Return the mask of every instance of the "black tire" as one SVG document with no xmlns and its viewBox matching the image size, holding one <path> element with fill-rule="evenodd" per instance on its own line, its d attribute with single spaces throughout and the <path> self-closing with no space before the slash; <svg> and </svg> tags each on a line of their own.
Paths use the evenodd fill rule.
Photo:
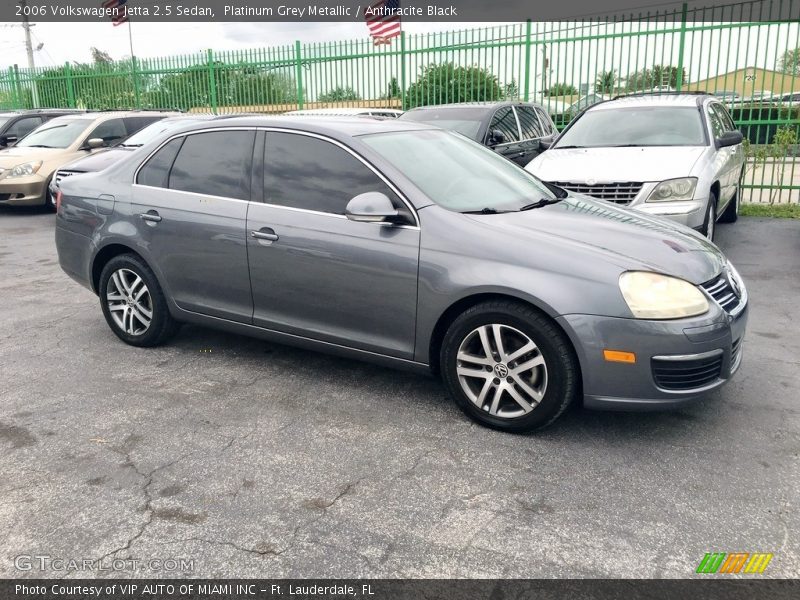
<svg viewBox="0 0 800 600">
<path fill-rule="evenodd" d="M 741 176 L 735 193 L 731 199 L 719 218 L 719 222 L 726 223 L 734 223 L 738 220 L 740 203 L 741 189 Z"/>
<path fill-rule="evenodd" d="M 700 232 L 711 241 L 713 241 L 716 229 L 717 215 L 717 196 L 712 190 L 709 194 L 709 199 L 706 208 L 706 214 L 702 228 Z"/>
<path fill-rule="evenodd" d="M 533 307 L 518 302 L 498 300 L 482 303 L 468 309 L 453 321 L 444 337 L 440 354 L 440 366 L 443 382 L 458 406 L 471 418 L 484 426 L 508 432 L 521 433 L 545 427 L 556 421 L 579 394 L 580 386 L 580 367 L 570 341 L 551 319 Z M 459 361 L 457 357 L 461 346 L 475 339 L 475 331 L 482 326 L 497 324 L 511 332 L 522 333 L 538 347 L 533 356 L 540 354 L 545 363 L 545 385 L 541 399 L 529 412 L 519 416 L 497 416 L 490 413 L 489 400 L 481 408 L 475 403 L 481 399 L 482 392 L 472 401 L 463 388 L 458 375 Z M 493 379 L 493 386 L 515 387 L 518 393 L 522 390 L 508 377 L 508 386 L 499 378 Z M 501 401 L 514 408 L 513 399 L 508 392 L 500 392 Z M 516 361 L 510 361 L 506 368 L 527 360 L 532 355 L 522 355 L 529 357 Z M 485 369 L 494 377 L 496 372 L 491 366 L 485 365 Z M 461 361 L 461 366 L 471 364 Z"/>
<path fill-rule="evenodd" d="M 45 190 L 45 209 L 49 212 L 55 213 L 57 208 L 55 203 L 55 199 L 50 191 L 50 183 L 49 181 Z"/>
<path fill-rule="evenodd" d="M 104 267 L 101 274 L 99 284 L 99 295 L 104 316 L 110 328 L 121 340 L 128 344 L 139 347 L 149 347 L 162 344 L 175 335 L 180 327 L 179 323 L 170 315 L 165 296 L 153 272 L 141 258 L 133 254 L 124 254 L 113 257 Z M 148 326 L 141 332 L 130 333 L 121 327 L 113 317 L 109 304 L 109 286 L 113 275 L 123 269 L 128 273 L 132 273 L 142 279 L 149 295 L 148 307 L 152 316 Z M 143 323 L 138 323 L 138 327 L 143 327 Z"/>
</svg>

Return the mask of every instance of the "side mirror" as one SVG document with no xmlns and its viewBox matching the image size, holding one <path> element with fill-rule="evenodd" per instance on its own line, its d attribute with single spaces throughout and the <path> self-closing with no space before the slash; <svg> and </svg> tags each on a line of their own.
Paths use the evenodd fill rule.
<svg viewBox="0 0 800 600">
<path fill-rule="evenodd" d="M 551 147 L 555 140 L 555 136 L 553 135 L 547 137 L 539 139 L 539 151 L 546 151 Z"/>
<path fill-rule="evenodd" d="M 105 146 L 105 141 L 101 138 L 90 138 L 86 143 L 84 148 L 91 150 L 101 148 Z"/>
<path fill-rule="evenodd" d="M 345 215 L 349 220 L 363 222 L 384 222 L 396 217 L 400 214 L 389 198 L 384 194 L 380 192 L 367 192 L 356 196 L 351 199 L 346 206 Z"/>
<path fill-rule="evenodd" d="M 728 147 L 737 145 L 743 142 L 743 134 L 739 131 L 730 131 L 724 133 L 718 138 L 715 140 L 717 149 L 718 148 Z"/>
<path fill-rule="evenodd" d="M 0 147 L 4 147 L 8 145 L 9 143 L 8 137 L 6 136 L 0 136 Z"/>
<path fill-rule="evenodd" d="M 490 132 L 490 145 L 496 145 L 504 143 L 506 139 L 504 134 L 501 130 L 495 129 Z"/>
</svg>

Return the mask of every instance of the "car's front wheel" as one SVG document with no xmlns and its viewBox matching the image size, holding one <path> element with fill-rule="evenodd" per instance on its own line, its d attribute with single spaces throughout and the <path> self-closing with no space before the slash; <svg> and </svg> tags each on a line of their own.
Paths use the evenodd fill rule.
<svg viewBox="0 0 800 600">
<path fill-rule="evenodd" d="M 444 383 L 460 408 L 470 417 L 485 426 L 511 432 L 526 432 L 549 425 L 563 413 L 578 393 L 580 376 L 577 360 L 568 338 L 548 317 L 532 307 L 513 301 L 493 301 L 479 304 L 467 310 L 454 320 L 446 332 L 442 346 L 440 364 Z"/>
<path fill-rule="evenodd" d="M 130 345 L 145 347 L 161 344 L 175 334 L 179 326 L 169 313 L 166 298 L 153 272 L 138 255 L 124 254 L 112 258 L 104 267 L 100 277 L 99 288 L 102 310 L 108 324 L 119 338 Z"/>
</svg>

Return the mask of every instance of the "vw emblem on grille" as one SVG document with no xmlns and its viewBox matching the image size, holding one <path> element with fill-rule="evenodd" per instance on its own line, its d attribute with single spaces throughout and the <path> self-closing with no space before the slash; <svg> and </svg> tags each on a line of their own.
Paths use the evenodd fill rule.
<svg viewBox="0 0 800 600">
<path fill-rule="evenodd" d="M 731 288 L 733 292 L 737 298 L 741 298 L 742 292 L 739 285 L 736 280 L 730 272 L 731 271 L 726 271 L 726 277 Z"/>
<path fill-rule="evenodd" d="M 495 374 L 500 378 L 504 378 L 508 376 L 508 368 L 505 364 L 497 363 L 494 367 Z"/>
</svg>

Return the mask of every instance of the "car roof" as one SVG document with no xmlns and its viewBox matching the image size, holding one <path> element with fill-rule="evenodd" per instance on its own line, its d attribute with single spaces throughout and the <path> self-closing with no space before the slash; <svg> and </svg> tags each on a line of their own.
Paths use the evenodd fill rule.
<svg viewBox="0 0 800 600">
<path fill-rule="evenodd" d="M 58 122 L 64 120 L 83 120 L 90 122 L 110 119 L 113 118 L 120 118 L 136 116 L 170 116 L 174 117 L 180 115 L 180 113 L 173 111 L 104 111 L 100 112 L 72 113 L 65 114 L 50 120 L 48 123 Z"/>
<path fill-rule="evenodd" d="M 397 109 L 387 108 L 379 108 L 343 107 L 341 108 L 331 108 L 313 109 L 290 111 L 284 114 L 288 115 L 303 116 L 339 116 L 362 115 L 368 115 L 373 112 L 381 112 L 402 113 L 403 111 Z"/>
<path fill-rule="evenodd" d="M 712 95 L 703 93 L 699 94 L 671 94 L 667 93 L 653 94 L 647 94 L 645 93 L 619 97 L 592 105 L 586 109 L 587 112 L 592 111 L 636 107 L 690 107 L 695 108 L 702 104 L 706 99 L 716 99 Z"/>
<path fill-rule="evenodd" d="M 228 128 L 241 127 L 270 127 L 314 133 L 336 137 L 353 137 L 375 133 L 384 133 L 402 131 L 439 129 L 429 124 L 393 119 L 385 119 L 362 116 L 328 116 L 314 116 L 295 115 L 291 116 L 242 116 L 228 117 L 224 119 L 214 119 L 211 126 Z M 171 135 L 206 129 L 211 125 L 207 123 L 193 123 L 181 129 L 172 131 Z"/>
<path fill-rule="evenodd" d="M 467 108 L 473 107 L 490 109 L 494 109 L 506 106 L 541 106 L 533 102 L 527 102 L 511 100 L 504 101 L 479 101 L 473 102 L 451 103 L 435 105 L 421 106 L 409 110 L 414 111 L 431 110 Z"/>
</svg>

